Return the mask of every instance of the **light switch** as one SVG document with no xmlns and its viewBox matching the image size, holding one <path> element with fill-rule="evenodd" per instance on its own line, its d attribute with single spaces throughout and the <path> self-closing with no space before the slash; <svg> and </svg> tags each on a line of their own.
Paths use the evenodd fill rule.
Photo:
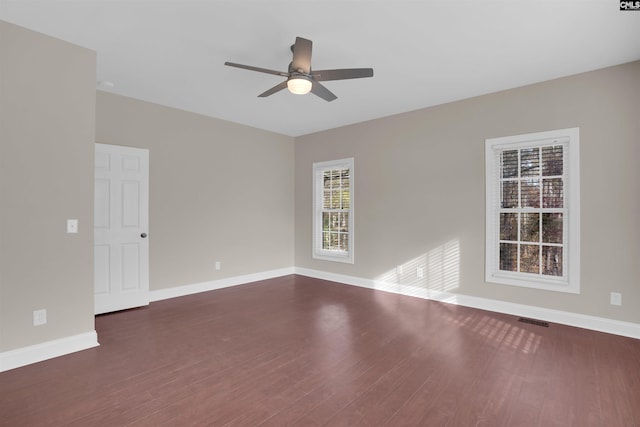
<svg viewBox="0 0 640 427">
<path fill-rule="evenodd" d="M 76 219 L 68 219 L 67 222 L 67 233 L 78 233 L 78 220 Z"/>
</svg>

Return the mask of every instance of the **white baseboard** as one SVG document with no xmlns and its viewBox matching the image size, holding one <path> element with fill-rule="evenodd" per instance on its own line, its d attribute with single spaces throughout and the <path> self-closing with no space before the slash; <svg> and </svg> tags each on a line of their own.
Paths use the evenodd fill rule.
<svg viewBox="0 0 640 427">
<path fill-rule="evenodd" d="M 640 339 L 640 324 L 550 309 L 472 296 L 449 293 L 387 282 L 379 281 L 303 268 L 295 267 L 295 274 L 362 287 L 438 301 L 496 312 L 541 320 L 639 339 Z"/>
<path fill-rule="evenodd" d="M 98 346 L 97 335 L 95 330 L 93 331 L 71 336 L 17 349 L 0 353 L 0 372 L 1 372 L 68 354 Z"/>
<path fill-rule="evenodd" d="M 287 275 L 294 274 L 294 267 L 279 269 L 256 273 L 232 277 L 211 281 L 169 288 L 150 291 L 150 301 L 156 301 L 183 296 L 234 286 Z"/>
</svg>

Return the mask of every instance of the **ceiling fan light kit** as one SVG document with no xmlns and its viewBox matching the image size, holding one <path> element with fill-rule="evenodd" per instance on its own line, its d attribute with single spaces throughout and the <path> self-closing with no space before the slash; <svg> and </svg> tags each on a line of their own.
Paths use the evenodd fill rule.
<svg viewBox="0 0 640 427">
<path fill-rule="evenodd" d="M 297 77 L 292 77 L 287 80 L 287 87 L 290 92 L 294 94 L 301 95 L 307 94 L 311 91 L 312 87 L 312 80 L 304 76 L 295 76 Z"/>
<path fill-rule="evenodd" d="M 337 69 L 312 71 L 311 64 L 312 42 L 307 39 L 296 37 L 295 44 L 291 46 L 293 56 L 292 61 L 289 65 L 288 72 L 284 72 L 229 62 L 225 62 L 225 65 L 263 73 L 276 75 L 288 78 L 287 80 L 275 86 L 261 94 L 257 97 L 266 97 L 278 92 L 286 88 L 292 93 L 297 94 L 305 94 L 311 92 L 323 99 L 327 101 L 333 101 L 338 97 L 318 82 L 324 81 L 350 79 L 373 77 L 373 68 Z"/>
</svg>

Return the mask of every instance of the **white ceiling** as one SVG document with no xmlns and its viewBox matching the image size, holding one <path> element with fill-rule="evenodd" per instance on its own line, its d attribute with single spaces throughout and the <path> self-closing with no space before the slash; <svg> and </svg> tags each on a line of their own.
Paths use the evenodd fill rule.
<svg viewBox="0 0 640 427">
<path fill-rule="evenodd" d="M 265 0 L 0 0 L 0 19 L 98 51 L 97 81 L 112 81 L 115 87 L 99 89 L 288 135 L 297 136 L 345 125 L 640 59 L 640 12 L 619 11 L 619 0 L 461 0 L 413 1 L 391 0 L 366 1 L 308 0 L 287 1 Z M 285 71 L 291 59 L 290 47 L 297 35 L 314 41 L 312 63 L 314 69 L 373 67 L 374 78 L 324 83 L 339 99 L 329 103 L 313 95 L 294 95 L 285 90 L 265 99 L 256 96 L 284 79 L 277 76 L 223 66 L 228 61 Z"/>
</svg>

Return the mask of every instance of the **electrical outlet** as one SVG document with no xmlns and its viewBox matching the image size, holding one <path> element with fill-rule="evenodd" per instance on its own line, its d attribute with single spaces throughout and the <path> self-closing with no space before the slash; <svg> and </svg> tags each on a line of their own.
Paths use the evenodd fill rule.
<svg viewBox="0 0 640 427">
<path fill-rule="evenodd" d="M 76 219 L 68 219 L 67 222 L 67 233 L 72 234 L 78 233 L 78 220 Z"/>
<path fill-rule="evenodd" d="M 622 304 L 622 294 L 617 292 L 611 292 L 610 295 L 610 304 L 612 305 L 621 306 Z"/>
<path fill-rule="evenodd" d="M 216 261 L 215 264 L 215 268 L 216 270 L 220 270 L 221 268 L 221 263 L 220 261 Z"/>
<path fill-rule="evenodd" d="M 36 326 L 43 325 L 47 323 L 47 316 L 46 309 L 42 309 L 40 310 L 34 310 L 33 313 L 33 325 Z"/>
<path fill-rule="evenodd" d="M 417 267 L 416 272 L 417 279 L 418 278 L 424 278 L 424 267 Z"/>
<path fill-rule="evenodd" d="M 399 265 L 396 267 L 396 271 L 397 275 L 403 275 L 403 267 L 402 265 Z"/>
</svg>

